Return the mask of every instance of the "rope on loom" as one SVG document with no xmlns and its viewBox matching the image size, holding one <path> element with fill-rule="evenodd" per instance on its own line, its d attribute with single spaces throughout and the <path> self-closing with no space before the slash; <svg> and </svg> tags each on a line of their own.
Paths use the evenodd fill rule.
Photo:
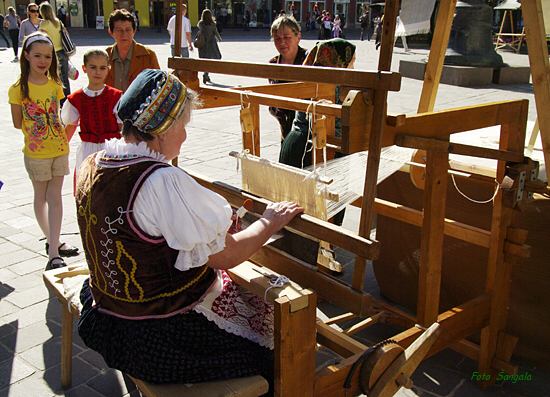
<svg viewBox="0 0 550 397">
<path fill-rule="evenodd" d="M 236 159 L 237 163 L 236 167 L 236 171 L 239 172 L 239 168 L 240 160 L 243 156 L 250 154 L 250 150 L 248 149 L 244 149 L 237 155 Z"/>
<path fill-rule="evenodd" d="M 243 94 L 245 94 L 248 100 L 248 94 L 252 92 L 253 91 L 247 90 L 245 90 L 240 92 L 240 96 L 241 108 L 242 109 L 246 108 L 244 107 Z M 252 139 L 252 143 L 253 155 L 255 155 L 254 135 L 254 130 L 251 131 Z"/>
<path fill-rule="evenodd" d="M 307 140 L 308 142 L 311 136 L 312 138 L 312 124 L 311 126 L 312 121 L 308 119 L 308 135 L 306 141 L 306 145 L 304 146 L 304 150 L 301 161 L 301 166 L 302 170 L 304 168 L 304 164 L 305 156 L 308 150 L 307 147 Z M 310 108 L 313 104 L 313 121 L 315 117 L 316 103 L 313 101 L 311 101 L 306 111 L 307 116 L 309 119 L 310 110 Z M 314 158 L 313 159 L 314 173 L 315 171 L 315 150 L 313 150 L 313 146 L 312 145 L 313 154 Z"/>
<path fill-rule="evenodd" d="M 267 300 L 267 294 L 270 289 L 275 288 L 279 288 L 286 284 L 290 282 L 289 278 L 283 275 L 280 275 L 276 278 L 271 278 L 268 282 L 271 286 L 267 288 L 264 294 L 264 300 Z"/>
<path fill-rule="evenodd" d="M 455 178 L 454 174 L 451 174 L 452 179 L 454 186 L 458 192 L 460 194 L 471 202 L 479 204 L 485 204 L 490 202 L 494 200 L 499 190 L 500 186 L 499 182 L 495 179 L 496 186 L 495 191 L 493 195 L 490 199 L 486 200 L 476 200 L 469 197 L 458 188 Z"/>
</svg>

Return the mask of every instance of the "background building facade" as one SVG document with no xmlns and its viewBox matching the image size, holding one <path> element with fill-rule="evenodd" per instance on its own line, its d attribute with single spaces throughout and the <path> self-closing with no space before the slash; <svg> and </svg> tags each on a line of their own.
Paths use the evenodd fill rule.
<svg viewBox="0 0 550 397">
<path fill-rule="evenodd" d="M 337 14 L 346 22 L 345 27 L 350 28 L 360 27 L 359 18 L 363 10 L 367 9 L 371 10 L 371 16 L 377 16 L 384 7 L 374 4 L 372 0 L 328 0 L 320 1 L 298 0 L 183 0 L 188 6 L 188 15 L 193 27 L 196 25 L 204 8 L 211 9 L 220 27 L 242 27 L 246 11 L 250 16 L 250 28 L 256 28 L 269 27 L 275 18 L 283 11 L 288 14 L 292 14 L 305 29 L 308 11 L 312 20 L 315 14 L 327 9 L 332 15 Z M 63 5 L 67 13 L 67 26 L 87 28 L 95 28 L 99 20 L 104 19 L 104 27 L 106 30 L 108 17 L 113 10 L 121 8 L 138 11 L 141 26 L 166 27 L 169 19 L 176 11 L 176 1 L 172 0 L 35 0 L 37 4 L 48 1 L 56 11 Z M 26 7 L 30 0 L 3 0 L 4 15 L 8 6 L 13 6 L 23 20 L 26 16 Z"/>
</svg>

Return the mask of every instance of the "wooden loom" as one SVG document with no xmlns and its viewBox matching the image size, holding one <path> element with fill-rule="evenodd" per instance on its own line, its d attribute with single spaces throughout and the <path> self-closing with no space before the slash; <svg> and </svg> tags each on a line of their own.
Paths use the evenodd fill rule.
<svg viewBox="0 0 550 397">
<path fill-rule="evenodd" d="M 342 137 L 328 136 L 328 143 L 339 152 L 350 153 L 369 149 L 364 195 L 353 204 L 362 208 L 359 235 L 304 215 L 292 221 L 288 228 L 310 238 L 329 242 L 354 254 L 356 258 L 352 284 L 348 285 L 278 250 L 268 246 L 252 257 L 251 261 L 289 278 L 349 312 L 340 318 L 323 322 L 315 318 L 315 294 L 307 293 L 308 302 L 292 308 L 289 302 L 276 302 L 276 396 L 347 396 L 360 394 L 358 370 L 353 376 L 350 389 L 344 389 L 343 384 L 353 365 L 368 348 L 348 336 L 379 321 L 403 326 L 407 329 L 392 338 L 403 348 L 409 347 L 424 332 L 414 324 L 426 327 L 438 322 L 442 331 L 426 356 L 450 347 L 479 362 L 479 373 L 494 375 L 478 384 L 484 388 L 492 384 L 501 370 L 508 374 L 517 373 L 517 367 L 509 363 L 517 339 L 505 333 L 511 268 L 520 256 L 527 256 L 529 248 L 524 245 L 527 232 L 513 227 L 517 203 L 527 199 L 529 188 L 533 189 L 539 166 L 523 155 L 528 106 L 527 101 L 508 101 L 408 116 L 386 114 L 387 92 L 399 90 L 401 75 L 389 71 L 397 2 L 387 0 L 379 72 L 293 66 L 171 58 L 167 64 L 191 88 L 199 91 L 206 108 L 241 105 L 242 91 L 247 90 L 246 101 L 252 112 L 254 133 L 243 133 L 243 147 L 259 155 L 259 105 L 307 111 L 311 101 L 299 98 L 331 98 L 336 84 L 342 86 L 346 96 L 343 105 L 318 104 L 316 112 L 326 116 L 331 124 L 336 116 L 342 119 Z M 422 237 L 417 315 L 413 316 L 374 298 L 363 291 L 367 260 L 377 259 L 380 243 L 368 239 L 374 212 L 422 227 Z M 449 152 L 498 160 L 497 178 L 500 188 L 494 199 L 491 230 L 483 230 L 445 218 L 445 213 Z M 486 285 L 484 294 L 444 313 L 439 313 L 439 296 L 444 234 L 485 247 L 489 250 Z M 375 192 L 381 146 L 395 145 L 427 150 L 423 212 L 378 199 Z M 222 89 L 200 87 L 198 77 L 199 71 L 233 75 L 296 81 L 288 84 Z M 383 395 L 393 395 L 399 387 L 408 383 L 405 378 L 396 383 L 400 365 L 411 371 L 404 357 L 390 364 L 399 353 L 390 356 L 383 354 L 374 376 L 366 380 L 373 396 L 379 380 L 379 388 L 389 387 Z M 448 143 L 451 134 L 495 125 L 502 126 L 499 150 Z M 196 177 L 199 182 L 224 196 L 234 206 L 239 207 L 246 198 L 254 199 L 253 213 L 261 214 L 266 204 L 265 200 L 234 188 Z M 314 372 L 315 341 L 344 358 L 339 364 Z M 344 334 L 334 331 L 329 324 L 355 316 L 366 318 Z M 471 172 L 470 177 L 482 184 L 495 183 L 492 179 Z M 254 280 L 238 274 L 232 275 L 254 291 Z M 481 330 L 481 341 L 478 346 L 464 339 Z"/>
</svg>

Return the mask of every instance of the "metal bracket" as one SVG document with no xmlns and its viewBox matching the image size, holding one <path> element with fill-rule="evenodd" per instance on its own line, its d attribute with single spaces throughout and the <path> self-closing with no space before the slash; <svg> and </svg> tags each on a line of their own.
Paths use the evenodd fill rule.
<svg viewBox="0 0 550 397">
<path fill-rule="evenodd" d="M 530 177 L 530 181 L 536 181 L 537 177 L 537 169 L 535 168 L 531 170 Z M 535 192 L 531 191 L 529 193 L 528 191 L 527 198 L 529 199 L 533 198 Z"/>
<path fill-rule="evenodd" d="M 517 189 L 516 202 L 518 202 L 522 200 L 523 198 L 524 189 L 526 177 L 526 171 L 521 171 L 519 174 L 518 188 Z"/>
</svg>

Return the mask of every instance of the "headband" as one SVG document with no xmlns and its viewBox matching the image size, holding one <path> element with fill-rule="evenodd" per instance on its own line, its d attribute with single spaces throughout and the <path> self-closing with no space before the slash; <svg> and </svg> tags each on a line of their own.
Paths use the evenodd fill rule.
<svg viewBox="0 0 550 397">
<path fill-rule="evenodd" d="M 36 34 L 28 38 L 25 44 L 25 46 L 24 50 L 26 50 L 29 46 L 31 44 L 35 42 L 40 41 L 45 42 L 51 45 L 53 45 L 51 41 L 48 37 L 45 36 L 40 34 Z"/>
</svg>

